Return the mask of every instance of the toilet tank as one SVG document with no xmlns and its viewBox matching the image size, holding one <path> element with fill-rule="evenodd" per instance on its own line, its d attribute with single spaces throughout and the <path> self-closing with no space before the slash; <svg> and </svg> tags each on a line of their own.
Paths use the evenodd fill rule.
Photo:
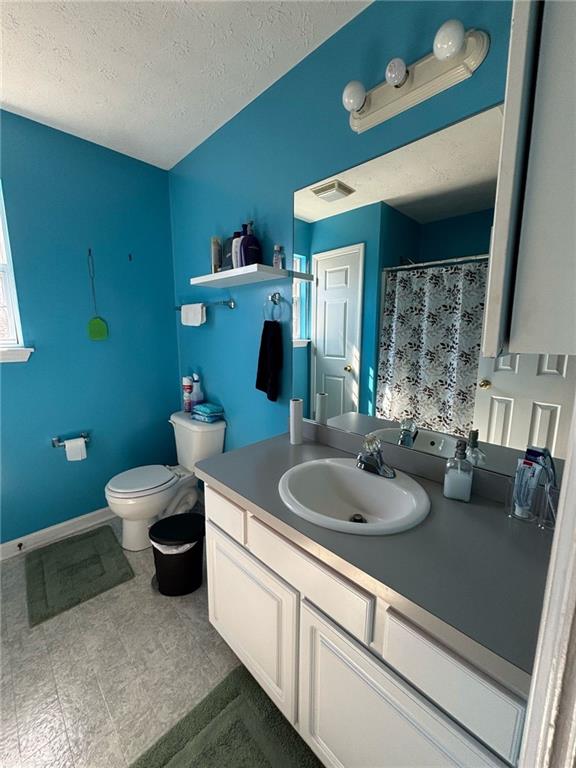
<svg viewBox="0 0 576 768">
<path fill-rule="evenodd" d="M 182 411 L 171 414 L 170 423 L 173 425 L 175 436 L 178 464 L 192 473 L 194 469 L 196 462 L 222 452 L 226 425 L 225 421 L 220 421 L 210 424 L 201 422 L 191 419 L 190 414 Z"/>
</svg>

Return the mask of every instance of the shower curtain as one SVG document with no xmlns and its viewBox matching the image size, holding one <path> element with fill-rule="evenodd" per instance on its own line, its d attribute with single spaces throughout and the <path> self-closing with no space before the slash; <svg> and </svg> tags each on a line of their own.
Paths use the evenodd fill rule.
<svg viewBox="0 0 576 768">
<path fill-rule="evenodd" d="M 472 429 L 486 286 L 487 261 L 393 271 L 387 274 L 379 352 L 376 410 L 379 417 L 396 421 L 411 417 L 420 428 L 464 436 Z"/>
</svg>

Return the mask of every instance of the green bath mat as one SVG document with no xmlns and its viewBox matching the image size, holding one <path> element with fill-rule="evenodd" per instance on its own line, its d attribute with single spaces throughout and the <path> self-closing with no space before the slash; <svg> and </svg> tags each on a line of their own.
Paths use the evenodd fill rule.
<svg viewBox="0 0 576 768">
<path fill-rule="evenodd" d="M 229 674 L 211 693 L 133 764 L 132 768 L 323 768 L 320 762 L 244 667 L 238 667 Z"/>
<path fill-rule="evenodd" d="M 66 610 L 132 578 L 134 573 L 110 526 L 103 526 L 31 552 L 26 555 L 26 572 L 29 625 L 34 626 Z"/>
</svg>

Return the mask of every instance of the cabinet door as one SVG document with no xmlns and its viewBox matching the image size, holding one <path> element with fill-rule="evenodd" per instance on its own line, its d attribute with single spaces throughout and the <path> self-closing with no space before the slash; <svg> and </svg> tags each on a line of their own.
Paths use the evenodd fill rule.
<svg viewBox="0 0 576 768">
<path fill-rule="evenodd" d="M 312 606 L 303 603 L 301 614 L 300 673 L 300 733 L 328 768 L 447 768 L 451 766 L 474 768 L 504 765 L 384 665 L 379 662 Z"/>
<path fill-rule="evenodd" d="M 507 78 L 503 117 L 503 126 L 490 253 L 490 258 L 481 352 L 484 357 L 498 357 L 509 337 L 510 308 L 512 299 L 515 259 L 518 245 L 517 230 L 521 214 L 522 198 L 528 149 L 530 112 L 532 103 L 535 75 L 540 8 L 539 3 L 514 0 L 507 70 Z"/>
<path fill-rule="evenodd" d="M 209 608 L 209 620 L 292 724 L 296 719 L 296 657 L 298 622 L 298 593 L 265 567 L 208 521 L 206 536 Z"/>
<path fill-rule="evenodd" d="M 520 239 L 509 349 L 513 353 L 544 353 L 576 355 L 576 260 L 575 256 L 576 234 L 576 45 L 576 4 L 572 2 L 545 2 L 544 8 L 529 158 Z"/>
</svg>

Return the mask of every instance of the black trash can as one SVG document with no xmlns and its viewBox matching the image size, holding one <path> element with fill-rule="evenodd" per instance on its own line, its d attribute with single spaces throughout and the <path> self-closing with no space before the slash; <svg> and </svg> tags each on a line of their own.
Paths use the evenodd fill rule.
<svg viewBox="0 0 576 768">
<path fill-rule="evenodd" d="M 151 526 L 149 534 L 153 549 L 159 593 L 169 596 L 178 596 L 191 593 L 201 586 L 203 577 L 203 543 L 205 531 L 205 520 L 202 515 L 195 513 L 184 513 L 163 518 Z"/>
</svg>

